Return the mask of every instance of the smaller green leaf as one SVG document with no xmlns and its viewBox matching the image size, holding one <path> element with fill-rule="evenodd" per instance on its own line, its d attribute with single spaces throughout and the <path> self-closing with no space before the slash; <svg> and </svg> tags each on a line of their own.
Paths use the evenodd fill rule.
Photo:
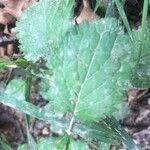
<svg viewBox="0 0 150 150">
<path fill-rule="evenodd" d="M 104 120 L 104 121 L 108 126 L 119 134 L 122 141 L 127 147 L 127 149 L 132 150 L 140 150 L 140 148 L 135 144 L 133 140 L 130 136 L 121 126 L 118 122 L 113 116 L 109 117 L 107 116 Z"/>
<path fill-rule="evenodd" d="M 87 144 L 87 143 L 84 142 L 80 140 L 76 140 L 76 141 L 72 139 L 70 139 L 70 141 L 69 145 L 68 150 L 90 150 Z"/>
<path fill-rule="evenodd" d="M 30 103 L 25 101 L 21 101 L 15 98 L 11 95 L 6 94 L 2 92 L 0 92 L 0 102 L 6 105 L 15 109 L 19 110 L 24 113 L 27 114 L 51 124 L 51 130 L 55 133 L 60 134 L 65 134 L 66 132 L 66 130 L 69 124 L 69 120 L 68 119 L 64 117 L 64 114 L 58 113 L 54 113 L 49 110 L 47 111 L 36 106 Z M 90 142 L 91 141 L 100 141 L 108 143 L 116 144 L 120 143 L 121 138 L 120 137 L 117 132 L 116 134 L 109 126 L 100 126 L 100 125 L 97 127 L 92 125 L 91 127 L 79 123 L 75 123 L 73 129 L 72 129 L 74 137 L 78 135 L 85 140 Z"/>
<path fill-rule="evenodd" d="M 29 64 L 29 63 L 26 59 L 22 58 L 18 58 L 15 62 L 15 64 L 19 66 L 19 67 L 26 68 Z"/>
<path fill-rule="evenodd" d="M 0 69 L 4 69 L 9 67 L 16 68 L 17 67 L 14 63 L 14 62 L 9 59 L 5 58 L 0 58 Z"/>
<path fill-rule="evenodd" d="M 127 102 L 123 102 L 119 105 L 118 106 L 118 111 L 114 112 L 113 115 L 114 116 L 116 116 L 114 117 L 118 119 L 116 120 L 121 120 L 125 118 L 129 115 L 130 111 L 129 104 Z"/>
<path fill-rule="evenodd" d="M 38 141 L 38 146 L 39 150 L 66 150 L 67 149 L 67 145 L 69 140 L 69 138 L 65 136 L 63 137 L 56 137 L 58 138 L 51 137 L 46 139 L 42 139 Z"/>
<path fill-rule="evenodd" d="M 21 145 L 16 149 L 19 150 L 30 150 L 27 144 L 23 144 L 25 145 Z"/>
<path fill-rule="evenodd" d="M 67 149 L 68 141 L 69 143 L 69 138 L 66 136 L 62 137 L 57 137 L 43 138 L 37 141 L 38 150 L 65 150 Z M 21 146 L 17 149 L 20 150 L 29 150 L 27 145 L 26 144 Z"/>
<path fill-rule="evenodd" d="M 111 144 L 101 142 L 99 145 L 98 150 L 110 150 L 110 148 Z"/>
<path fill-rule="evenodd" d="M 27 135 L 27 140 L 29 141 L 27 141 L 29 149 L 36 150 L 38 150 L 38 146 L 37 146 L 36 142 L 31 134 L 29 127 L 29 123 L 27 122 L 29 122 L 29 118 L 26 114 L 24 118 L 25 120 L 26 129 Z"/>
<path fill-rule="evenodd" d="M 19 79 L 13 79 L 15 80 L 11 80 L 7 86 L 5 92 L 5 94 L 14 95 L 12 96 L 20 100 L 25 100 L 25 95 L 24 97 L 25 93 L 25 82 L 23 80 Z"/>
<path fill-rule="evenodd" d="M 89 150 L 89 148 L 87 144 L 88 143 L 83 142 L 78 140 L 79 141 L 72 140 L 74 139 L 69 139 L 69 137 L 68 136 L 65 136 L 61 137 L 57 137 L 43 138 L 37 141 L 38 149 L 39 150 Z M 21 146 L 17 149 L 20 150 L 29 150 L 27 145 L 26 144 Z"/>
<path fill-rule="evenodd" d="M 12 150 L 12 148 L 6 143 L 5 138 L 1 137 L 0 140 L 0 149 L 3 150 Z"/>
</svg>

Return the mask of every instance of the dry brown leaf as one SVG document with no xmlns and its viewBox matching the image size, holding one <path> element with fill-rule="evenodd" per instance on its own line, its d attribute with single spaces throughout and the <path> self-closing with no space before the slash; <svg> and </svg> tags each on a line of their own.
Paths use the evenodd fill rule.
<svg viewBox="0 0 150 150">
<path fill-rule="evenodd" d="M 8 35 L 14 36 L 16 33 L 14 29 L 15 28 L 9 28 L 8 30 L 8 25 L 10 24 L 14 24 L 18 18 L 20 18 L 22 14 L 22 11 L 34 3 L 38 1 L 36 0 L 0 0 L 0 4 L 4 6 L 4 8 L 0 8 L 0 24 L 6 25 L 5 26 L 3 33 L 7 34 Z M 1 46 L 0 49 L 0 57 L 11 56 L 13 55 L 15 47 L 15 44 L 13 43 L 9 44 L 8 44 L 4 47 Z"/>
<path fill-rule="evenodd" d="M 21 17 L 22 11 L 31 5 L 35 2 L 37 1 L 35 0 L 0 0 L 0 3 L 4 5 L 6 7 L 2 8 L 7 12 L 12 15 L 17 19 Z"/>
<path fill-rule="evenodd" d="M 89 1 L 90 0 L 83 0 L 83 8 L 80 14 L 76 19 L 76 23 L 79 24 L 84 21 L 89 21 L 95 19 L 99 19 L 100 17 L 96 14 L 95 14 L 91 8 Z"/>
<path fill-rule="evenodd" d="M 0 47 L 0 57 L 4 57 L 6 54 L 6 47 Z"/>
<path fill-rule="evenodd" d="M 10 14 L 5 11 L 5 10 L 0 8 L 0 24 L 6 25 L 9 24 L 14 23 L 16 21 L 15 17 L 14 17 Z"/>
<path fill-rule="evenodd" d="M 143 96 L 148 90 L 146 89 L 129 89 L 127 92 L 127 98 L 129 103 L 131 103 Z"/>
</svg>

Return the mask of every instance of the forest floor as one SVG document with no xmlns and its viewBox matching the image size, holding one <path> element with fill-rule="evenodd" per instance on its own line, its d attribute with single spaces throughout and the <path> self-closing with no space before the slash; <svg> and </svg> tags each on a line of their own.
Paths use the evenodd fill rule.
<svg viewBox="0 0 150 150">
<path fill-rule="evenodd" d="M 129 89 L 126 93 L 126 101 L 129 105 L 129 115 L 123 118 L 124 119 L 120 119 L 120 123 L 133 138 L 136 143 L 142 146 L 146 150 L 150 150 L 150 89 Z M 15 59 L 21 55 L 22 55 L 18 47 L 18 41 L 14 39 L 11 39 L 11 37 L 15 37 L 15 22 L 21 17 L 22 11 L 34 3 L 37 0 L 26 0 L 22 1 L 18 0 L 0 0 L 0 53 L 0 59 L 4 57 L 7 58 Z M 0 133 L 1 137 L 7 141 L 15 150 L 19 144 L 25 143 L 27 139 L 26 130 L 23 119 L 23 114 L 17 111 L 2 104 L 0 104 Z M 126 0 L 125 7 L 126 14 L 131 26 L 135 29 L 137 29 L 141 22 L 141 13 L 143 5 L 142 0 Z M 37 139 L 41 137 L 47 137 L 52 135 L 52 134 L 48 125 L 42 121 L 35 119 L 31 121 L 30 129 L 31 127 L 31 132 L 34 138 Z M 20 69 L 6 69 L 4 70 L 0 70 L 0 90 L 2 90 L 9 81 L 14 78 L 19 78 L 23 75 Z M 40 95 L 36 91 L 32 91 L 31 95 L 33 104 L 37 105 L 41 107 L 47 104 Z M 77 4 L 75 10 L 75 15 L 81 14 L 83 7 L 81 1 L 77 0 L 76 1 Z M 1 42 L 5 38 L 3 37 L 10 38 L 10 42 L 4 43 L 6 42 Z M 81 19 L 86 16 L 88 18 L 86 12 L 83 12 Z M 90 2 L 92 6 L 92 1 L 90 1 Z"/>
</svg>

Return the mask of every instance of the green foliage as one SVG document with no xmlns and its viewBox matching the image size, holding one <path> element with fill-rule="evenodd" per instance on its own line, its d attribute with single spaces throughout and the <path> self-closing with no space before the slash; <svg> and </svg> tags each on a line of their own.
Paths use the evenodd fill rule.
<svg viewBox="0 0 150 150">
<path fill-rule="evenodd" d="M 26 59 L 22 58 L 17 58 L 19 59 L 15 60 L 15 64 L 19 66 L 19 67 L 26 68 L 29 64 L 29 63 Z"/>
<path fill-rule="evenodd" d="M 126 84 L 130 76 L 132 67 L 131 55 L 132 47 L 130 39 L 119 26 L 118 22 L 114 19 L 109 18 L 107 19 L 101 19 L 100 21 L 82 24 L 66 35 L 61 44 L 59 49 L 55 49 L 51 54 L 51 59 L 48 60 L 47 65 L 54 72 L 50 79 L 51 81 L 48 87 L 49 92 L 48 93 L 50 102 L 48 106 L 42 110 L 24 101 L 19 102 L 16 98 L 11 98 L 12 93 L 1 94 L 2 98 L 1 102 L 3 102 L 9 106 L 19 109 L 23 112 L 43 120 L 51 124 L 52 131 L 63 133 L 69 131 L 76 135 L 76 134 L 86 140 L 88 139 L 91 141 L 95 139 L 99 141 L 120 143 L 120 135 L 111 129 L 106 128 L 106 126 L 102 127 L 97 127 L 92 123 L 90 127 L 79 124 L 76 125 L 73 123 L 75 119 L 74 116 L 82 121 L 87 122 L 98 121 L 100 117 L 104 117 L 104 114 L 108 114 L 116 110 L 115 105 L 118 105 L 121 101 Z M 60 114 L 52 114 L 53 109 L 56 112 L 72 112 L 71 119 L 67 120 Z M 57 91 L 56 88 L 59 88 L 59 93 L 55 95 Z M 91 90 L 92 95 L 88 95 Z M 58 94 L 62 92 L 62 96 Z M 75 107 L 77 111 L 73 111 Z M 86 132 L 86 136 L 82 133 Z M 87 95 L 90 97 L 84 98 Z M 91 30 L 87 32 L 89 28 Z M 92 37 L 88 39 L 87 37 Z"/>
<path fill-rule="evenodd" d="M 5 138 L 1 137 L 0 140 L 0 149 L 3 150 L 12 150 L 12 148 L 7 144 L 9 143 L 7 143 Z"/>
<path fill-rule="evenodd" d="M 71 20 L 72 14 L 72 10 L 74 3 L 74 1 L 64 0 L 41 0 L 41 1 L 24 11 L 24 12 L 21 18 L 17 24 L 17 28 L 18 32 L 17 36 L 19 39 L 20 44 L 21 42 L 21 50 L 24 52 L 25 56 L 28 60 L 37 61 L 40 57 L 49 58 L 52 48 L 57 47 L 58 42 L 59 44 L 60 37 L 63 37 L 68 29 L 70 28 L 72 23 Z"/>
<path fill-rule="evenodd" d="M 17 67 L 14 62 L 9 59 L 5 58 L 0 58 L 0 70 L 3 69 L 10 67 Z"/>
<path fill-rule="evenodd" d="M 85 122 L 97 121 L 98 119 L 103 117 L 104 114 L 110 114 L 116 110 L 115 106 L 121 102 L 126 85 L 130 77 L 132 69 L 132 62 L 131 57 L 132 45 L 129 37 L 124 34 L 123 30 L 119 27 L 118 22 L 114 19 L 109 18 L 107 19 L 102 19 L 99 21 L 89 23 L 85 23 L 76 28 L 76 30 L 67 35 L 60 46 L 60 50 L 56 51 L 53 51 L 51 57 L 48 61 L 47 65 L 53 70 L 53 73 L 50 84 L 47 98 L 49 98 L 51 109 L 56 112 L 72 112 L 74 116 L 81 120 Z"/>
<path fill-rule="evenodd" d="M 25 100 L 25 82 L 23 80 L 15 79 L 16 80 L 11 80 L 5 90 L 5 94 L 12 95 L 16 98 L 18 98 L 20 100 Z"/>
<path fill-rule="evenodd" d="M 121 0 L 114 0 L 118 10 L 121 18 L 123 21 L 124 25 L 126 28 L 129 34 L 131 39 L 134 40 L 133 38 L 132 31 L 129 24 L 128 20 L 123 7 L 123 4 L 121 3 L 124 3 L 119 1 Z"/>
<path fill-rule="evenodd" d="M 66 137 L 61 137 L 61 138 L 59 137 L 55 138 L 57 137 L 53 137 L 44 139 L 40 139 L 37 144 L 38 145 L 38 149 L 41 150 L 67 150 L 65 149 L 72 150 L 80 150 L 78 149 L 85 150 L 89 150 L 88 146 L 84 142 L 78 141 L 72 140 L 74 139 L 69 139 L 69 138 L 65 136 Z M 21 146 L 17 149 L 20 150 L 29 150 L 28 146 L 26 145 L 22 145 L 24 146 Z M 49 146 L 46 144 L 49 143 Z"/>
<path fill-rule="evenodd" d="M 143 7 L 142 20 L 142 25 L 140 29 L 136 32 L 134 32 L 135 37 L 135 49 L 134 51 L 135 55 L 134 55 L 136 63 L 135 70 L 135 74 L 133 76 L 132 81 L 134 86 L 142 88 L 144 87 L 145 88 L 150 87 L 150 53 L 149 49 L 150 45 L 150 28 L 148 24 L 147 18 L 148 8 L 148 0 L 145 0 L 144 3 Z"/>
<path fill-rule="evenodd" d="M 10 58 L 0 58 L 0 69 L 11 68 L 17 68 L 18 66 L 24 68 L 26 68 L 28 66 L 29 62 L 23 58 L 18 58 L 18 59 L 14 61 L 9 59 Z"/>
<path fill-rule="evenodd" d="M 102 141 L 99 145 L 99 146 L 98 150 L 110 150 L 110 147 L 111 145 L 107 143 L 102 143 Z"/>
<path fill-rule="evenodd" d="M 124 34 L 124 30 L 116 19 L 112 18 L 105 18 L 98 20 L 89 22 L 85 22 L 77 26 L 73 26 L 71 18 L 74 2 L 67 0 L 42 0 L 25 11 L 21 19 L 17 24 L 18 37 L 21 44 L 21 50 L 24 52 L 26 60 L 36 62 L 40 58 L 44 59 L 49 70 L 44 72 L 44 70 L 38 70 L 38 65 L 34 64 L 30 65 L 25 61 L 19 61 L 19 65 L 25 69 L 27 73 L 26 82 L 22 80 L 12 80 L 7 87 L 4 93 L 0 93 L 0 102 L 19 110 L 26 114 L 30 115 L 51 124 L 51 131 L 62 135 L 62 137 L 43 139 L 37 142 L 39 150 L 48 149 L 48 148 L 56 150 L 63 149 L 68 150 L 85 149 L 89 149 L 87 144 L 96 143 L 96 147 L 101 141 L 109 144 L 98 148 L 108 148 L 111 143 L 118 145 L 122 142 L 126 144 L 129 149 L 138 149 L 132 140 L 116 121 L 113 117 L 105 117 L 116 111 L 118 106 L 122 101 L 124 92 L 130 84 L 132 76 L 132 83 L 137 86 L 145 86 L 149 85 L 149 60 L 148 50 L 150 37 L 149 31 L 147 31 L 147 35 L 144 42 L 142 40 L 144 33 L 142 29 L 142 38 L 140 32 L 131 32 L 131 31 L 121 4 L 118 0 L 115 1 L 129 34 Z M 44 108 L 40 108 L 30 103 L 30 95 L 32 76 L 33 72 L 42 78 L 40 93 L 49 102 Z M 72 137 L 80 136 L 86 142 L 72 140 Z M 29 147 L 26 144 L 18 149 L 25 150 Z M 101 119 L 101 123 L 98 124 L 99 119 Z M 143 42 L 142 47 L 140 42 Z"/>
<path fill-rule="evenodd" d="M 66 134 L 66 129 L 68 128 L 69 122 L 70 121 L 68 117 L 67 119 L 64 114 L 60 113 L 54 113 L 49 110 L 45 110 L 45 108 L 40 108 L 28 102 L 24 101 L 20 101 L 20 99 L 13 97 L 11 93 L 9 94 L 2 92 L 0 94 L 0 102 L 8 106 L 21 111 L 22 112 L 31 116 L 37 118 L 46 122 L 47 123 L 51 124 L 51 131 L 54 133 L 63 135 Z M 79 136 L 83 139 L 90 142 L 91 141 L 101 141 L 107 143 L 112 143 L 117 145 L 121 143 L 120 138 L 121 140 L 120 134 L 116 133 L 116 131 L 111 129 L 109 126 L 111 125 L 98 124 L 96 125 L 95 123 L 86 125 L 79 123 L 75 123 L 72 129 L 72 135 L 75 136 Z"/>
<path fill-rule="evenodd" d="M 141 42 L 141 36 L 142 32 L 140 28 L 139 30 L 134 32 L 134 37 L 136 41 L 135 46 L 135 60 L 137 63 L 137 65 L 135 67 L 135 74 L 133 74 L 132 81 L 133 86 L 137 87 L 144 88 L 150 87 L 150 50 L 149 52 L 150 44 L 150 29 L 149 27 L 146 31 L 144 38 L 143 42 L 142 40 Z"/>
</svg>

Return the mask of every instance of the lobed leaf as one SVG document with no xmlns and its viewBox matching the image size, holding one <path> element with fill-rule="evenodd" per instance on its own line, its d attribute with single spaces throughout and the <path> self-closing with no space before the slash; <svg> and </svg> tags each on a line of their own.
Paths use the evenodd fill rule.
<svg viewBox="0 0 150 150">
<path fill-rule="evenodd" d="M 24 53 L 27 60 L 37 61 L 40 57 L 49 58 L 52 47 L 57 47 L 57 43 L 58 44 L 60 39 L 64 36 L 68 29 L 71 25 L 72 10 L 74 3 L 74 1 L 62 0 L 41 0 L 41 1 L 32 6 L 26 10 L 24 12 L 21 18 L 17 23 L 16 28 L 18 32 L 17 36 L 19 39 L 20 44 L 21 42 L 21 49 Z"/>
<path fill-rule="evenodd" d="M 132 53 L 132 44 L 130 40 L 129 36 L 125 35 L 122 28 L 121 29 L 117 20 L 110 18 L 105 19 L 101 19 L 100 21 L 95 21 L 88 23 L 84 23 L 80 25 L 73 31 L 68 34 L 61 45 L 60 44 L 60 49 L 53 51 L 51 59 L 48 60 L 47 66 L 53 70 L 53 74 L 49 88 L 48 92 L 43 94 L 50 101 L 49 105 L 51 110 L 57 112 L 70 112 L 79 119 L 83 121 L 96 121 L 104 116 L 104 114 L 110 114 L 116 110 L 116 106 L 122 101 L 124 91 L 126 88 L 132 73 L 133 64 L 131 55 Z"/>
</svg>

